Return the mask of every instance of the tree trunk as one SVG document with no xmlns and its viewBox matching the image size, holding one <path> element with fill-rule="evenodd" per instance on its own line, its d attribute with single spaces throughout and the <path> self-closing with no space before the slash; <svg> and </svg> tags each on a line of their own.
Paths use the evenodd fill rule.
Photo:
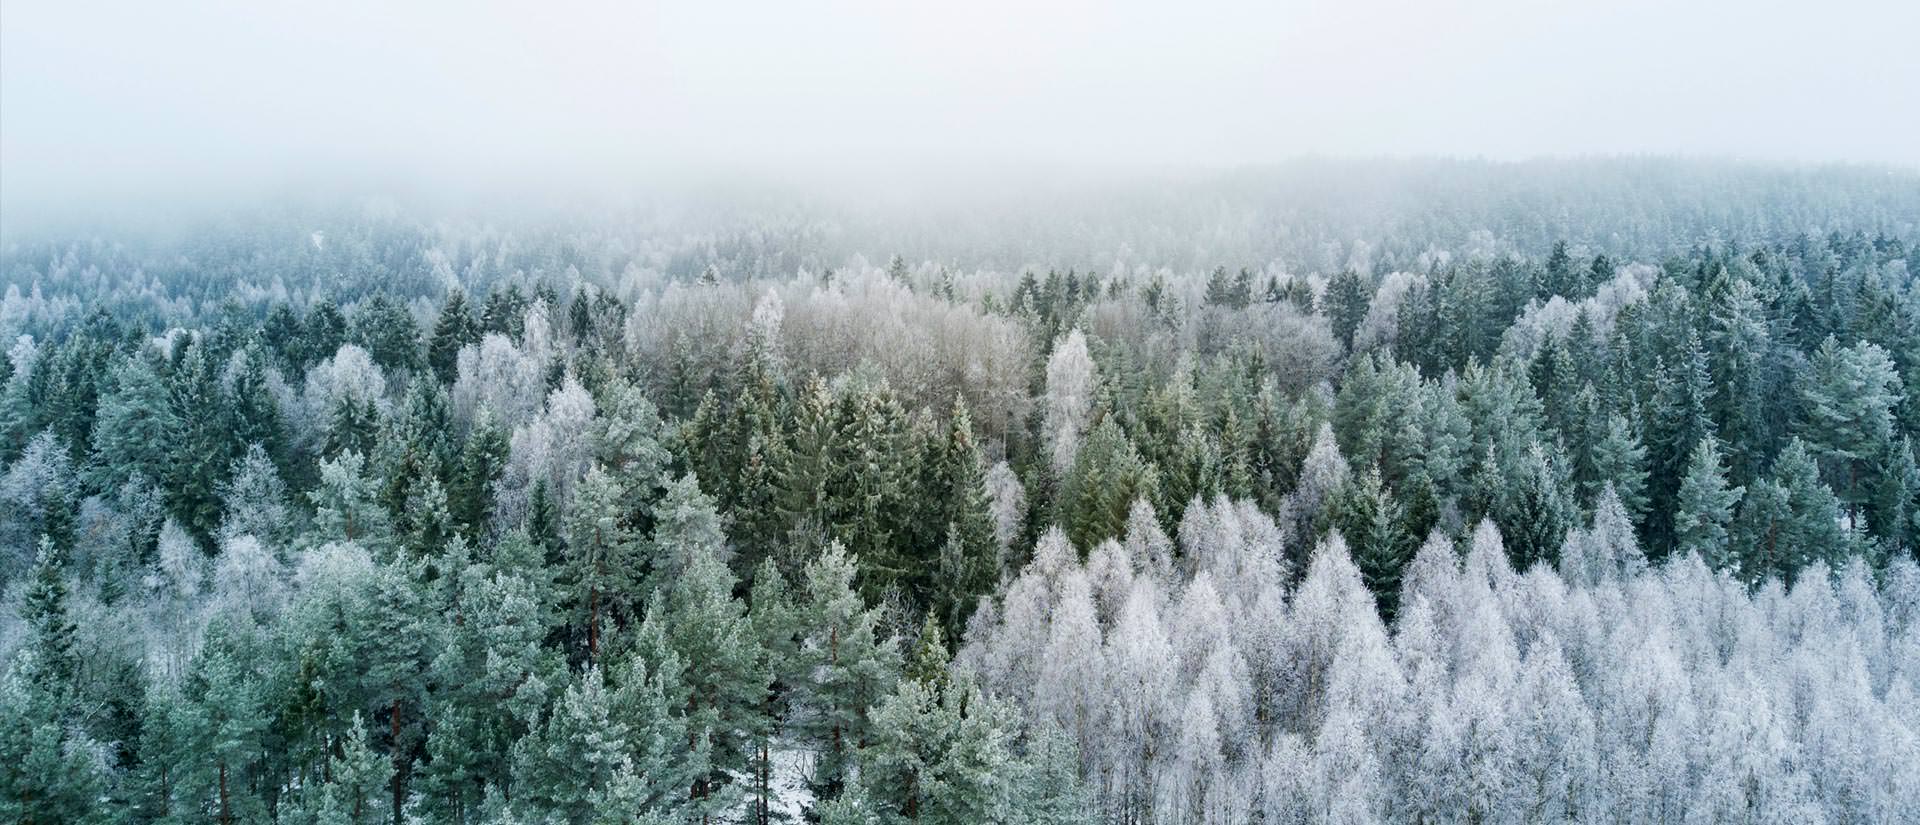
<svg viewBox="0 0 1920 825">
<path fill-rule="evenodd" d="M 227 778 L 227 765 L 223 759 L 219 764 L 219 795 L 220 813 L 219 820 L 222 825 L 231 825 L 231 817 Z"/>
<path fill-rule="evenodd" d="M 396 699 L 390 710 L 390 730 L 394 772 L 392 781 L 393 819 L 395 825 L 402 825 L 404 800 L 404 771 L 401 761 L 400 745 L 401 703 Z"/>
<path fill-rule="evenodd" d="M 588 634 L 588 657 L 590 661 L 597 657 L 598 621 L 598 590 L 590 588 L 588 601 L 589 611 Z"/>
<path fill-rule="evenodd" d="M 759 797 L 757 809 L 757 820 L 760 825 L 770 825 L 770 751 L 767 741 L 763 739 L 760 748 L 759 785 Z"/>
</svg>

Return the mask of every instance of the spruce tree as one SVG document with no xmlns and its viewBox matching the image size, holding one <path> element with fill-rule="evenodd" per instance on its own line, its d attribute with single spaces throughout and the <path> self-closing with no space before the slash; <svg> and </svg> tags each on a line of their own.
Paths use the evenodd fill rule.
<svg viewBox="0 0 1920 825">
<path fill-rule="evenodd" d="M 224 396 L 227 431 L 232 444 L 243 450 L 257 444 L 278 464 L 285 464 L 290 458 L 286 426 L 277 402 L 271 393 L 266 373 L 266 354 L 255 347 L 245 352 L 245 365 L 233 375 L 231 386 Z"/>
<path fill-rule="evenodd" d="M 642 552 L 639 541 L 623 518 L 624 510 L 617 481 L 602 468 L 595 465 L 579 484 L 566 516 L 566 565 L 562 576 L 567 588 L 570 617 L 583 657 L 590 661 L 598 659 L 604 629 L 629 615 L 640 584 Z"/>
<path fill-rule="evenodd" d="M 1328 281 L 1319 306 L 1320 313 L 1330 324 L 1336 340 L 1346 346 L 1351 347 L 1354 334 L 1365 316 L 1372 296 L 1367 285 L 1358 273 L 1350 269 L 1343 269 Z"/>
<path fill-rule="evenodd" d="M 767 722 L 760 713 L 773 677 L 744 604 L 733 596 L 734 577 L 710 546 L 696 544 L 684 570 L 672 580 L 658 606 L 649 610 L 642 636 L 661 640 L 655 644 L 642 643 L 639 650 L 650 661 L 663 661 L 666 655 L 697 666 L 685 670 L 680 700 L 685 702 L 689 741 L 684 744 L 687 752 L 704 752 L 705 768 L 694 778 L 690 788 L 691 803 L 698 815 L 713 816 L 732 807 L 740 795 L 734 777 L 749 775 L 761 727 Z"/>
<path fill-rule="evenodd" d="M 1792 516 L 1789 493 L 1771 477 L 1755 480 L 1744 493 L 1732 532 L 1733 558 L 1710 562 L 1752 587 L 1771 577 L 1788 582 L 1803 557 L 1802 549 L 1788 534 Z M 1737 569 L 1724 566 L 1730 561 L 1737 561 Z"/>
<path fill-rule="evenodd" d="M 1075 546 L 1091 546 L 1103 539 L 1121 535 L 1131 503 L 1141 498 L 1163 500 L 1157 471 L 1141 455 L 1115 419 L 1109 415 L 1093 428 L 1062 488 L 1058 502 L 1061 517 Z M 1163 502 L 1163 509 L 1178 509 L 1172 502 Z"/>
<path fill-rule="evenodd" d="M 1790 565 L 1779 571 L 1786 577 L 1806 564 L 1817 560 L 1825 562 L 1830 569 L 1839 570 L 1849 549 L 1848 535 L 1841 528 L 1842 506 L 1834 494 L 1822 481 L 1811 450 L 1800 439 L 1793 439 L 1774 462 L 1773 481 L 1784 494 L 1786 513 L 1779 534 L 1780 540 L 1790 551 Z"/>
<path fill-rule="evenodd" d="M 75 647 L 78 628 L 69 606 L 66 564 L 67 553 L 49 538 L 42 536 L 30 580 L 21 601 L 20 615 L 30 631 L 30 645 L 35 654 L 37 679 L 42 686 L 57 696 L 63 696 L 73 689 L 78 666 Z"/>
<path fill-rule="evenodd" d="M 1693 455 L 1701 441 L 1714 433 L 1707 411 L 1713 389 L 1705 354 L 1696 335 L 1689 333 L 1676 361 L 1656 361 L 1653 396 L 1646 412 L 1649 480 L 1648 495 L 1652 513 L 1677 512 L 1680 485 L 1691 469 Z M 1655 519 L 1649 526 L 1654 548 L 1665 551 L 1677 547 L 1678 539 L 1670 528 L 1678 522 Z"/>
<path fill-rule="evenodd" d="M 1414 545 L 1410 534 L 1404 531 L 1403 509 L 1381 482 L 1377 469 L 1370 468 L 1367 472 L 1349 480 L 1333 497 L 1323 518 L 1329 528 L 1344 536 L 1353 536 L 1348 541 L 1365 582 L 1384 621 L 1391 622 L 1396 613 L 1401 571 L 1412 556 Z"/>
<path fill-rule="evenodd" d="M 544 816 L 567 822 L 585 822 L 593 813 L 597 798 L 608 791 L 627 762 L 629 728 L 624 721 L 614 716 L 614 702 L 599 666 L 587 666 L 554 703 L 542 727 L 514 745 L 514 785 L 530 809 Z"/>
<path fill-rule="evenodd" d="M 443 384 L 451 384 L 457 376 L 459 350 L 480 340 L 480 329 L 471 312 L 464 292 L 456 288 L 449 291 L 429 340 L 427 351 L 427 362 L 435 377 Z"/>
<path fill-rule="evenodd" d="M 1602 489 L 1610 485 L 1629 514 L 1637 521 L 1646 516 L 1648 503 L 1645 491 L 1647 482 L 1646 451 L 1626 416 L 1614 413 L 1606 415 L 1603 429 L 1592 441 L 1582 460 L 1578 479 L 1585 500 L 1592 503 Z"/>
<path fill-rule="evenodd" d="M 1847 508 L 1850 520 L 1857 520 L 1870 495 L 1876 460 L 1886 452 L 1894 434 L 1894 409 L 1902 397 L 1902 384 L 1886 351 L 1874 344 L 1865 342 L 1843 348 L 1830 336 L 1813 356 L 1801 385 L 1801 400 L 1807 413 L 1798 431 L 1821 464 L 1823 472 Z"/>
<path fill-rule="evenodd" d="M 112 389 L 101 397 L 91 440 L 95 452 L 93 463 L 97 470 L 96 482 L 103 487 L 113 487 L 135 476 L 157 481 L 167 476 L 176 426 L 166 383 L 144 358 L 135 357 L 123 362 L 111 374 Z M 196 410 L 195 415 L 206 415 L 208 410 Z"/>
<path fill-rule="evenodd" d="M 939 616 L 945 630 L 956 637 L 979 599 L 996 583 L 998 546 L 982 457 L 973 440 L 971 419 L 963 399 L 956 397 L 946 439 L 936 459 L 934 485 L 927 493 L 937 505 L 937 523 L 944 527 L 938 558 L 922 564 L 932 572 L 929 590 L 931 594 L 930 615 Z"/>
<path fill-rule="evenodd" d="M 169 382 L 172 431 L 166 435 L 170 451 L 164 473 L 159 477 L 167 491 L 170 511 L 198 539 L 206 543 L 219 527 L 220 511 L 217 490 L 232 462 L 247 445 L 235 439 L 224 411 L 226 404 L 218 372 L 206 344 L 191 346 L 175 367 Z"/>
<path fill-rule="evenodd" d="M 1537 443 L 1531 446 L 1517 482 L 1495 508 L 1496 520 L 1503 528 L 1507 547 L 1515 568 L 1524 570 L 1539 562 L 1554 566 L 1556 553 L 1567 531 L 1578 520 L 1578 510 L 1569 491 L 1569 478 L 1564 459 L 1557 453 Z"/>
<path fill-rule="evenodd" d="M 1742 487 L 1729 487 L 1717 439 L 1709 436 L 1700 441 L 1693 451 L 1685 476 L 1681 483 L 1673 516 L 1673 531 L 1676 553 L 1697 552 L 1709 565 L 1725 568 L 1729 562 L 1728 529 L 1734 510 L 1744 491 Z"/>
<path fill-rule="evenodd" d="M 868 709 L 889 691 L 900 669 L 899 652 L 893 640 L 884 635 L 878 611 L 868 609 L 853 584 L 859 561 L 835 545 L 808 565 L 804 574 L 800 660 L 805 662 L 799 700 L 807 709 L 807 724 L 796 732 L 821 748 L 822 761 L 816 773 L 823 795 L 831 796 L 844 780 L 848 759 L 855 746 L 867 737 Z"/>
<path fill-rule="evenodd" d="M 447 492 L 449 512 L 463 534 L 470 540 L 475 540 L 483 534 L 491 517 L 495 496 L 494 486 L 503 474 L 509 450 L 507 434 L 494 424 L 490 413 L 484 410 L 477 416 L 452 469 L 452 478 Z"/>
</svg>

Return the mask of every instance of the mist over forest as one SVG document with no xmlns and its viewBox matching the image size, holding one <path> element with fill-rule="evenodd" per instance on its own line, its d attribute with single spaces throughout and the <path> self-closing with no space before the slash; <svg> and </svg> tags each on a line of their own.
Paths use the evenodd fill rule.
<svg viewBox="0 0 1920 825">
<path fill-rule="evenodd" d="M 1907 261 L 1920 230 L 1920 177 L 1903 169 L 1637 158 L 1522 162 L 1315 160 L 1222 173 L 1068 179 L 934 196 L 746 182 L 550 203 L 361 195 L 12 228 L 0 254 L 6 381 L 0 397 L 0 641 L 7 811 L 27 822 L 739 822 L 1903 821 L 1914 808 L 1920 648 L 1919 294 Z"/>
<path fill-rule="evenodd" d="M 1920 4 L 1501 0 L 898 4 L 883 0 L 334 4 L 7 0 L 0 4 L 0 821 L 37 825 L 1283 825 L 1315 823 L 1913 823 L 1920 818 L 1920 54 Z"/>
</svg>

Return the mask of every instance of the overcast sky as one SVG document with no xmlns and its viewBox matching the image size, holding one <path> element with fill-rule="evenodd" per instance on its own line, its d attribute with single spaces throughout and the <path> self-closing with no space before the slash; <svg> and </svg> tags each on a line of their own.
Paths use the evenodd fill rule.
<svg viewBox="0 0 1920 825">
<path fill-rule="evenodd" d="M 852 0 L 848 2 L 372 2 L 276 3 L 259 0 L 3 0 L 0 20 L 0 203 L 22 204 L 54 191 L 76 198 L 365 175 L 518 181 L 691 169 L 805 172 L 886 165 L 1218 166 L 1281 160 L 1303 154 L 1522 156 L 1671 152 L 1764 159 L 1920 163 L 1920 3 L 1913 0 L 1269 0 L 1245 3 Z"/>
</svg>

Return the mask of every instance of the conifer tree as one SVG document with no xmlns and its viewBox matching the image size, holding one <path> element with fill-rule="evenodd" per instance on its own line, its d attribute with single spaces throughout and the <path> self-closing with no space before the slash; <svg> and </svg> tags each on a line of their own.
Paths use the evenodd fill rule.
<svg viewBox="0 0 1920 825">
<path fill-rule="evenodd" d="M 175 427 L 166 384 L 144 358 L 131 358 L 111 372 L 112 389 L 101 397 L 91 440 L 95 453 L 94 464 L 98 469 L 100 486 L 112 486 L 136 476 L 158 481 L 167 473 Z M 194 412 L 204 416 L 205 410 Z"/>
<path fill-rule="evenodd" d="M 1617 413 L 1606 415 L 1603 430 L 1592 441 L 1582 459 L 1578 481 L 1586 501 L 1592 502 L 1603 487 L 1611 486 L 1628 513 L 1637 520 L 1646 516 L 1648 502 L 1645 493 L 1647 476 L 1646 453 L 1627 418 Z"/>
<path fill-rule="evenodd" d="M 599 466 L 594 466 L 579 484 L 566 517 L 567 564 L 563 576 L 568 592 L 572 624 L 576 627 L 581 652 L 588 661 L 597 660 L 601 648 L 603 629 L 630 612 L 640 584 L 642 552 L 637 538 L 623 518 L 623 506 L 617 481 Z"/>
<path fill-rule="evenodd" d="M 1382 484 L 1377 469 L 1371 469 L 1350 480 L 1333 496 L 1323 517 L 1327 527 L 1344 536 L 1353 536 L 1349 543 L 1366 585 L 1373 595 L 1383 620 L 1391 622 L 1396 612 L 1401 570 L 1411 558 L 1414 547 L 1410 534 L 1403 531 L 1402 508 Z"/>
<path fill-rule="evenodd" d="M 189 714 L 191 767 L 182 777 L 179 805 L 203 812 L 206 819 L 224 825 L 261 819 L 265 816 L 264 802 L 256 795 L 254 773 L 262 756 L 269 723 L 258 676 L 248 664 L 247 644 L 218 623 L 209 630 L 205 648 L 195 662 L 183 691 L 190 701 Z"/>
<path fill-rule="evenodd" d="M 465 293 L 456 287 L 449 291 L 433 330 L 427 347 L 427 363 L 435 376 L 442 384 L 451 384 L 457 376 L 458 355 L 461 348 L 479 341 L 480 329 L 469 308 Z"/>
<path fill-rule="evenodd" d="M 1778 571 L 1786 577 L 1806 564 L 1816 560 L 1824 561 L 1832 569 L 1839 569 L 1849 548 L 1846 537 L 1842 530 L 1840 502 L 1821 480 L 1815 461 L 1808 446 L 1795 438 L 1774 462 L 1773 483 L 1784 493 L 1785 521 L 1780 525 L 1779 539 L 1791 552 L 1789 564 Z"/>
<path fill-rule="evenodd" d="M 285 422 L 277 402 L 271 393 L 266 373 L 266 354 L 255 347 L 246 351 L 244 365 L 232 374 L 230 388 L 224 393 L 227 438 L 231 444 L 242 450 L 258 444 L 276 464 L 284 465 L 290 458 Z"/>
<path fill-rule="evenodd" d="M 1830 336 L 1814 355 L 1801 385 L 1801 399 L 1807 413 L 1799 432 L 1822 465 L 1823 475 L 1830 481 L 1848 509 L 1849 520 L 1856 520 L 1869 497 L 1870 481 L 1875 474 L 1874 461 L 1885 452 L 1893 439 L 1894 411 L 1902 396 L 1902 384 L 1886 351 L 1871 342 L 1843 348 Z"/>
<path fill-rule="evenodd" d="M 1653 395 L 1647 415 L 1649 485 L 1648 495 L 1652 512 L 1674 512 L 1678 507 L 1678 494 L 1682 480 L 1688 475 L 1694 454 L 1701 440 L 1713 434 L 1711 422 L 1707 414 L 1712 388 L 1706 357 L 1697 337 L 1689 333 L 1683 350 L 1675 354 L 1678 360 L 1657 364 Z M 1656 547 L 1664 550 L 1678 546 L 1670 525 L 1662 525 L 1656 520 L 1648 525 Z"/>
<path fill-rule="evenodd" d="M 804 600 L 800 608 L 802 679 L 800 701 L 806 706 L 808 723 L 798 732 L 821 749 L 816 781 L 829 796 L 844 782 L 847 761 L 854 748 L 867 737 L 868 711 L 891 687 L 900 669 L 900 654 L 893 639 L 884 636 L 878 611 L 868 609 L 853 586 L 859 562 L 834 544 L 805 568 L 803 587 Z"/>
<path fill-rule="evenodd" d="M 592 815 L 597 798 L 612 787 L 626 763 L 630 730 L 624 721 L 614 716 L 614 703 L 599 666 L 587 666 L 576 681 L 569 685 L 554 704 L 542 727 L 514 746 L 514 784 L 530 808 L 561 821 L 584 822 Z"/>
<path fill-rule="evenodd" d="M 677 661 L 700 664 L 686 669 L 677 700 L 685 703 L 688 735 L 683 751 L 703 751 L 707 767 L 692 779 L 688 800 L 700 815 L 711 816 L 732 807 L 739 793 L 733 777 L 749 775 L 759 730 L 766 722 L 760 714 L 772 677 L 745 605 L 732 595 L 735 579 L 710 546 L 695 544 L 685 569 L 672 579 L 662 602 L 650 609 L 642 636 L 659 639 L 657 643 L 642 642 L 639 649 L 648 661 L 657 662 L 672 654 Z"/>
<path fill-rule="evenodd" d="M 364 614 L 354 626 L 354 660 L 362 672 L 362 700 L 381 728 L 392 764 L 391 799 L 395 825 L 400 825 L 413 764 L 424 744 L 424 707 L 428 689 L 426 681 L 432 659 L 429 641 L 438 635 L 429 600 L 423 592 L 425 564 L 400 558 L 375 570 Z"/>
<path fill-rule="evenodd" d="M 452 470 L 452 478 L 447 491 L 449 511 L 454 521 L 469 540 L 477 539 L 484 531 L 491 516 L 495 497 L 495 484 L 503 475 L 509 450 L 507 435 L 495 425 L 489 412 L 483 410 L 476 418 Z"/>
<path fill-rule="evenodd" d="M 1134 501 L 1142 498 L 1159 499 L 1161 495 L 1158 473 L 1141 455 L 1113 417 L 1107 417 L 1094 427 L 1062 488 L 1059 500 L 1062 521 L 1068 528 L 1068 534 L 1077 546 L 1090 546 L 1103 539 L 1120 535 L 1125 525 L 1128 511 Z"/>
<path fill-rule="evenodd" d="M 1728 486 L 1723 461 L 1716 439 L 1709 435 L 1697 444 L 1688 463 L 1688 468 L 1679 490 L 1673 517 L 1673 531 L 1676 552 L 1697 554 L 1711 565 L 1725 567 L 1728 559 L 1728 529 L 1735 507 L 1744 492 L 1744 488 Z"/>
<path fill-rule="evenodd" d="M 38 684 L 56 696 L 63 696 L 73 689 L 79 663 L 76 659 L 76 636 L 78 628 L 69 605 L 65 550 L 43 535 L 29 582 L 21 600 L 20 615 L 31 632 L 30 643 L 35 655 L 35 671 Z"/>
<path fill-rule="evenodd" d="M 1530 449 L 1517 482 L 1495 508 L 1496 520 L 1503 526 L 1508 548 L 1516 568 L 1525 569 L 1538 562 L 1555 563 L 1553 555 L 1558 549 L 1568 528 L 1577 520 L 1578 511 L 1568 490 L 1569 480 L 1564 460 L 1536 442 Z"/>
<path fill-rule="evenodd" d="M 986 595 L 997 579 L 997 539 L 982 457 L 973 440 L 971 418 L 963 399 L 956 397 L 946 440 L 936 459 L 935 483 L 928 492 L 937 504 L 937 523 L 945 527 L 937 560 L 922 566 L 932 570 L 930 615 L 937 615 L 947 633 L 957 635 L 980 596 Z"/>
<path fill-rule="evenodd" d="M 348 728 L 339 745 L 339 753 L 328 758 L 327 780 L 317 789 L 320 800 L 319 810 L 331 813 L 354 825 L 378 825 L 392 815 L 387 798 L 393 774 L 393 764 L 373 750 L 362 715 L 355 710 Z M 327 821 L 321 816 L 316 816 L 316 821 Z"/>
<path fill-rule="evenodd" d="M 1355 332 L 1364 318 L 1371 298 L 1371 293 L 1359 274 L 1351 269 L 1343 269 L 1329 280 L 1320 301 L 1320 314 L 1329 320 L 1336 340 L 1345 346 L 1351 346 Z"/>
<path fill-rule="evenodd" d="M 378 503 L 375 482 L 364 474 L 365 460 L 359 452 L 345 452 L 334 459 L 321 461 L 319 485 L 307 495 L 315 510 L 315 527 L 325 540 L 352 542 L 378 552 L 388 549 L 392 536 L 392 527 L 387 509 Z"/>
</svg>

